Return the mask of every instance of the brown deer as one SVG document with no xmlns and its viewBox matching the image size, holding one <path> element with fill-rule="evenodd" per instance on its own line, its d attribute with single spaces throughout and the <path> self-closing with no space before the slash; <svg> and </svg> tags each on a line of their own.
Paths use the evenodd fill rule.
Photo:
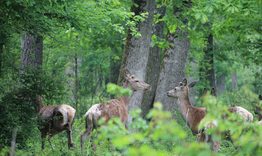
<svg viewBox="0 0 262 156">
<path fill-rule="evenodd" d="M 189 100 L 189 88 L 194 86 L 196 84 L 196 80 L 188 85 L 187 83 L 187 79 L 184 79 L 183 81 L 178 84 L 180 85 L 171 90 L 166 93 L 170 97 L 174 97 L 178 99 L 178 106 L 186 122 L 193 133 L 193 134 L 197 134 L 199 133 L 199 129 L 198 127 L 201 121 L 205 116 L 207 111 L 206 108 L 202 107 L 196 107 L 192 106 Z M 243 108 L 239 106 L 229 107 L 229 111 L 240 115 L 243 119 L 247 121 L 251 121 L 253 120 L 253 116 L 250 112 Z M 219 148 L 219 143 L 217 142 L 213 142 L 210 136 L 208 137 L 201 132 L 199 136 L 199 140 L 203 140 L 208 141 L 212 143 L 213 150 L 217 151 Z M 217 126 L 216 120 L 206 126 L 206 128 Z M 212 89 L 211 92 L 214 95 L 216 95 L 214 89 Z M 205 136 L 204 138 L 202 137 Z"/>
<path fill-rule="evenodd" d="M 81 135 L 81 149 L 83 149 L 83 144 L 86 139 L 90 134 L 94 128 L 97 128 L 97 123 L 99 119 L 103 118 L 105 122 L 107 122 L 113 117 L 119 117 L 122 123 L 126 124 L 127 126 L 128 112 L 128 107 L 129 101 L 131 97 L 127 96 L 124 96 L 117 99 L 113 99 L 105 103 L 97 104 L 93 105 L 86 113 L 85 116 L 86 124 L 86 128 L 85 132 Z M 141 80 L 137 79 L 136 76 L 132 75 L 127 71 L 126 72 L 125 81 L 123 86 L 126 87 L 130 86 L 133 92 L 133 93 L 138 90 L 148 90 L 150 89 L 150 85 Z"/>
<path fill-rule="evenodd" d="M 59 105 L 53 105 L 45 106 L 43 105 L 43 101 L 41 96 L 37 96 L 35 100 L 35 102 L 37 105 L 37 109 L 40 123 L 39 124 L 39 129 L 41 133 L 42 143 L 42 149 L 44 149 L 45 145 L 45 140 L 48 135 L 48 140 L 50 143 L 50 138 L 56 134 L 61 132 L 65 130 L 67 131 L 68 143 L 68 148 L 70 148 L 74 146 L 72 138 L 72 127 L 75 115 L 75 111 L 76 112 L 74 108 L 70 106 L 65 104 Z"/>
<path fill-rule="evenodd" d="M 170 97 L 174 97 L 178 99 L 178 103 L 177 103 L 181 113 L 182 113 L 182 115 L 191 130 L 192 130 L 193 134 L 197 134 L 198 132 L 198 127 L 201 120 L 205 117 L 206 113 L 206 108 L 202 107 L 196 107 L 192 105 L 191 104 L 189 100 L 189 88 L 194 86 L 196 83 L 195 81 L 191 83 L 188 86 L 187 81 L 187 79 L 184 79 L 183 81 L 179 83 L 179 86 L 175 87 L 175 88 L 167 92 L 167 95 Z"/>
</svg>

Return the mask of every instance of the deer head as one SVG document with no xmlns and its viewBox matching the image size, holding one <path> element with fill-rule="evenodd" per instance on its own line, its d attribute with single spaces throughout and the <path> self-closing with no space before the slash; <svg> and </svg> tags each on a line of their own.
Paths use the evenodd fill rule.
<svg viewBox="0 0 262 156">
<path fill-rule="evenodd" d="M 195 81 L 191 82 L 188 86 L 187 81 L 187 79 L 186 78 L 181 82 L 179 82 L 179 86 L 178 86 L 171 90 L 167 92 L 167 96 L 172 97 L 178 98 L 181 97 L 186 97 L 188 96 L 189 88 L 193 87 L 197 82 L 198 81 Z"/>
<path fill-rule="evenodd" d="M 150 90 L 151 86 L 143 81 L 138 79 L 135 75 L 131 74 L 127 69 L 126 71 L 125 78 L 126 80 L 130 85 L 132 89 L 132 90 L 136 91 L 137 90 Z"/>
</svg>

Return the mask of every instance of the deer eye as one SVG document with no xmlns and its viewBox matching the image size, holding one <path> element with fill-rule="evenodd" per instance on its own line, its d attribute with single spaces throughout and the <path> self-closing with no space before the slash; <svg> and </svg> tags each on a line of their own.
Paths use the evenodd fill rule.
<svg viewBox="0 0 262 156">
<path fill-rule="evenodd" d="M 175 91 L 178 89 L 174 88 Z"/>
<path fill-rule="evenodd" d="M 139 82 L 139 80 L 135 80 L 135 82 Z"/>
</svg>

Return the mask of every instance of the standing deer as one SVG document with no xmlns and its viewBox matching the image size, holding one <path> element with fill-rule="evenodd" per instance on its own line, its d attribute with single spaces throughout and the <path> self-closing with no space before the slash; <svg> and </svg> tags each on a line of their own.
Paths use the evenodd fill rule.
<svg viewBox="0 0 262 156">
<path fill-rule="evenodd" d="M 117 99 L 113 99 L 105 103 L 97 104 L 93 105 L 85 114 L 86 125 L 86 129 L 84 133 L 81 136 L 81 149 L 83 149 L 83 145 L 85 140 L 89 136 L 93 129 L 97 127 L 97 124 L 98 120 L 102 118 L 107 122 L 113 117 L 119 117 L 122 123 L 126 124 L 127 126 L 128 114 L 128 107 L 129 101 L 131 97 L 127 96 L 124 96 Z M 126 72 L 125 81 L 123 86 L 126 87 L 130 86 L 133 92 L 133 93 L 138 90 L 148 90 L 150 89 L 150 85 L 141 80 L 137 79 L 136 76 L 132 75 L 127 71 Z"/>
<path fill-rule="evenodd" d="M 36 106 L 37 104 L 37 109 L 39 117 L 40 122 L 39 127 L 40 133 L 41 131 L 42 145 L 42 149 L 44 149 L 45 145 L 45 140 L 48 135 L 48 140 L 50 143 L 50 138 L 56 134 L 61 132 L 65 130 L 67 131 L 68 143 L 68 148 L 70 148 L 74 146 L 72 139 L 72 127 L 75 115 L 75 111 L 76 112 L 74 108 L 68 105 L 64 104 L 55 106 L 56 105 L 44 106 L 42 101 L 43 101 L 41 96 L 37 96 L 35 100 Z"/>
<path fill-rule="evenodd" d="M 184 79 L 183 81 L 178 84 L 180 85 L 171 90 L 167 92 L 167 95 L 170 97 L 174 97 L 178 99 L 178 106 L 183 117 L 190 128 L 192 130 L 193 134 L 197 134 L 198 132 L 198 127 L 201 120 L 205 117 L 206 113 L 206 108 L 202 107 L 196 107 L 192 105 L 191 104 L 189 100 L 189 88 L 194 86 L 196 83 L 197 82 L 193 82 L 188 85 L 187 83 L 187 79 Z"/>
<path fill-rule="evenodd" d="M 198 134 L 199 130 L 199 128 L 198 127 L 201 121 L 205 116 L 207 111 L 206 108 L 202 107 L 196 107 L 192 106 L 189 100 L 189 88 L 194 86 L 196 83 L 196 81 L 191 83 L 188 86 L 187 81 L 187 79 L 184 79 L 183 81 L 178 84 L 180 85 L 171 90 L 166 93 L 170 97 L 174 97 L 178 99 L 178 106 L 183 116 L 183 117 L 193 133 L 194 134 Z M 251 121 L 253 120 L 253 116 L 250 112 L 243 108 L 238 106 L 233 106 L 235 107 L 230 107 L 228 111 L 233 112 L 239 115 L 246 121 Z M 213 150 L 218 150 L 219 146 L 217 142 L 212 142 L 212 141 L 209 136 L 204 138 L 206 139 L 199 139 L 202 140 L 211 141 L 213 145 Z M 211 127 L 213 127 L 217 125 L 215 121 L 209 124 L 208 124 L 206 128 Z"/>
</svg>

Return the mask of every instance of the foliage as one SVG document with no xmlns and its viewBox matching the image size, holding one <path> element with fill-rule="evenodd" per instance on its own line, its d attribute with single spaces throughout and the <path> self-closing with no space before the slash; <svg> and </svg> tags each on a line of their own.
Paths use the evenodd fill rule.
<svg viewBox="0 0 262 156">
<path fill-rule="evenodd" d="M 79 137 L 84 128 L 84 121 L 80 118 L 92 104 L 100 102 L 109 97 L 106 91 L 116 96 L 130 95 L 131 91 L 116 85 L 122 56 L 124 49 L 127 31 L 129 30 L 133 36 L 142 37 L 137 28 L 139 22 L 143 22 L 147 16 L 147 11 L 137 15 L 129 10 L 133 2 L 126 0 L 81 0 L 67 1 L 61 0 L 51 1 L 29 0 L 1 0 L 0 5 L 0 108 L 1 115 L 0 123 L 2 127 L 0 131 L 0 155 L 5 155 L 8 151 L 12 132 L 14 128 L 18 128 L 17 144 L 18 143 L 17 155 L 81 155 Z M 156 104 L 145 119 L 139 117 L 141 111 L 132 111 L 133 121 L 127 131 L 118 119 L 112 120 L 106 125 L 102 125 L 98 130 L 93 132 L 92 140 L 98 146 L 95 152 L 90 142 L 86 142 L 84 154 L 109 155 L 261 155 L 261 128 L 254 123 L 244 123 L 236 116 L 228 114 L 226 108 L 230 105 L 237 105 L 245 107 L 254 114 L 254 106 L 261 106 L 255 94 L 262 94 L 262 85 L 261 59 L 262 61 L 260 27 L 261 15 L 260 1 L 254 0 L 248 1 L 218 0 L 214 1 L 204 0 L 181 1 L 177 0 L 157 0 L 157 8 L 165 7 L 166 12 L 163 18 L 155 14 L 155 23 L 164 22 L 165 27 L 162 39 L 153 33 L 152 38 L 152 45 L 156 45 L 164 51 L 170 46 L 166 39 L 168 33 L 174 33 L 179 29 L 187 31 L 190 39 L 190 50 L 186 75 L 195 79 L 199 79 L 199 66 L 204 58 L 204 50 L 207 45 L 207 35 L 212 34 L 214 39 L 213 48 L 215 74 L 217 78 L 217 85 L 224 85 L 226 90 L 216 98 L 207 96 L 200 103 L 208 108 L 208 114 L 204 124 L 216 119 L 219 123 L 218 127 L 207 131 L 222 143 L 220 151 L 216 153 L 211 152 L 207 143 L 198 143 L 177 110 L 162 111 L 161 105 Z M 77 111 L 77 118 L 74 124 L 74 139 L 77 148 L 68 151 L 64 146 L 67 142 L 65 133 L 60 134 L 51 139 L 54 149 L 50 145 L 42 152 L 40 148 L 40 136 L 37 129 L 35 108 L 31 98 L 37 94 L 44 95 L 45 103 L 73 103 Z M 19 74 L 20 64 L 20 35 L 25 31 L 38 34 L 44 37 L 44 59 L 41 73 L 28 72 L 24 75 Z M 231 73 L 237 73 L 239 90 L 232 89 Z M 231 130 L 233 142 L 221 139 L 221 132 Z M 228 121 L 221 118 L 224 113 L 229 116 Z M 176 120 L 172 119 L 171 111 L 176 113 Z M 207 86 L 199 84 L 197 90 Z M 222 82 L 218 81 L 221 76 L 225 78 Z"/>
<path fill-rule="evenodd" d="M 107 84 L 107 92 L 110 93 L 114 95 L 121 96 L 129 96 L 133 93 L 132 92 L 130 89 L 124 88 L 112 83 L 108 83 L 110 84 Z"/>
<path fill-rule="evenodd" d="M 260 155 L 262 154 L 261 145 L 259 140 L 261 139 L 262 135 L 261 130 L 262 126 L 260 124 L 259 126 L 257 122 L 244 122 L 242 118 L 236 114 L 227 112 L 228 105 L 226 108 L 226 105 L 221 100 L 217 99 L 214 97 L 207 95 L 204 99 L 204 104 L 207 108 L 208 109 L 208 113 L 204 120 L 202 122 L 202 126 L 206 125 L 211 122 L 216 121 L 218 126 L 213 127 L 207 130 L 207 133 L 211 134 L 213 139 L 221 142 L 221 140 L 223 137 L 223 132 L 228 131 L 230 134 L 232 141 L 233 146 L 232 149 L 233 152 L 229 154 L 232 155 Z M 222 146 L 221 152 L 229 152 L 222 148 L 227 146 Z M 251 96 L 250 91 L 247 91 Z"/>
</svg>

